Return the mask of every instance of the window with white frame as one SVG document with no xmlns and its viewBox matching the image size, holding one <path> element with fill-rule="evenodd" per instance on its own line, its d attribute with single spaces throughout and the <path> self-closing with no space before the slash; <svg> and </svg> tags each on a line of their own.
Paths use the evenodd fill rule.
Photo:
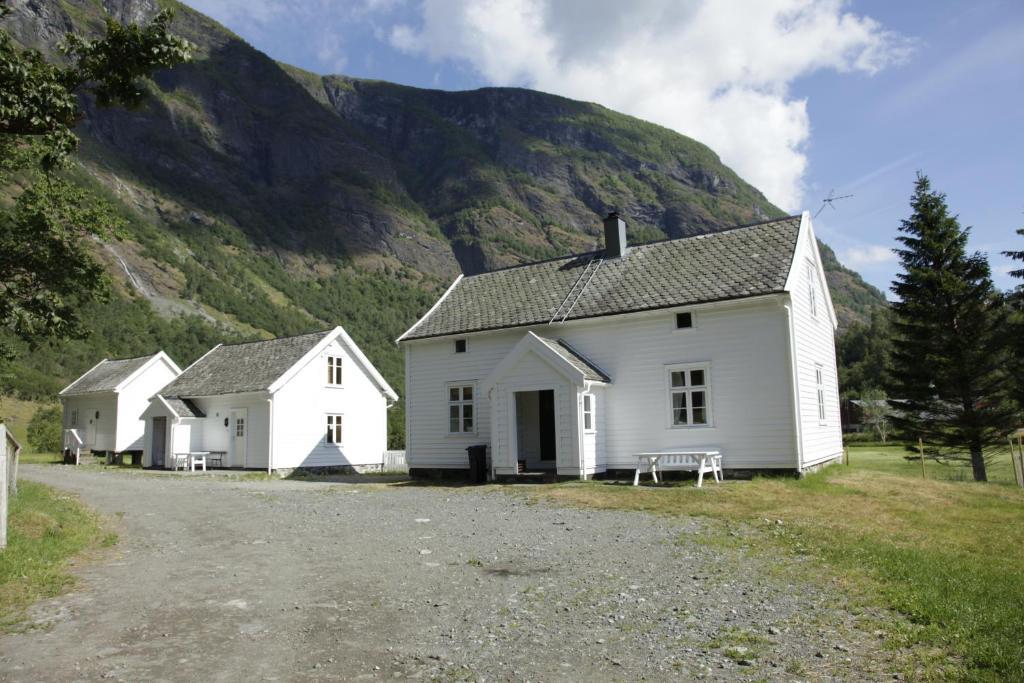
<svg viewBox="0 0 1024 683">
<path fill-rule="evenodd" d="M 585 432 L 594 432 L 596 429 L 595 414 L 595 395 L 586 393 L 582 395 L 583 403 L 583 424 Z"/>
<path fill-rule="evenodd" d="M 474 397 L 475 393 L 473 384 L 464 385 L 448 385 L 448 400 L 449 434 L 474 433 L 475 404 Z"/>
<path fill-rule="evenodd" d="M 70 427 L 74 428 L 78 426 L 78 409 L 72 409 L 70 412 Z"/>
<path fill-rule="evenodd" d="M 706 426 L 710 424 L 711 418 L 709 365 L 705 363 L 696 364 L 668 366 L 669 402 L 671 414 L 671 425 L 675 427 Z"/>
<path fill-rule="evenodd" d="M 339 414 L 328 414 L 326 417 L 326 430 L 325 443 L 330 444 L 342 444 L 342 420 L 343 416 Z"/>
<path fill-rule="evenodd" d="M 689 329 L 694 327 L 694 317 L 692 312 L 686 311 L 684 312 L 679 312 L 675 314 L 675 323 L 676 329 Z"/>
<path fill-rule="evenodd" d="M 235 418 L 235 437 L 245 437 L 245 418 L 240 416 Z"/>
<path fill-rule="evenodd" d="M 456 339 L 454 342 L 454 353 L 467 353 L 467 339 Z"/>
<path fill-rule="evenodd" d="M 817 277 L 816 271 L 813 264 L 807 262 L 806 269 L 808 285 L 809 307 L 810 313 L 812 317 L 817 317 L 818 304 Z"/>
<path fill-rule="evenodd" d="M 327 384 L 334 386 L 342 386 L 342 358 L 337 356 L 327 356 Z"/>
<path fill-rule="evenodd" d="M 823 374 L 823 368 L 820 364 L 815 367 L 817 402 L 819 422 L 823 424 L 826 422 L 825 397 Z"/>
</svg>

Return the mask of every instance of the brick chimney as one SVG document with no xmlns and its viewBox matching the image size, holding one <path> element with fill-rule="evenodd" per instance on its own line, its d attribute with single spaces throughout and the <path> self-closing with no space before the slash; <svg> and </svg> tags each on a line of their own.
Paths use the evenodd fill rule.
<svg viewBox="0 0 1024 683">
<path fill-rule="evenodd" d="M 605 247 L 604 259 L 610 259 L 619 258 L 625 254 L 628 249 L 626 231 L 626 224 L 617 211 L 613 211 L 604 219 Z"/>
</svg>

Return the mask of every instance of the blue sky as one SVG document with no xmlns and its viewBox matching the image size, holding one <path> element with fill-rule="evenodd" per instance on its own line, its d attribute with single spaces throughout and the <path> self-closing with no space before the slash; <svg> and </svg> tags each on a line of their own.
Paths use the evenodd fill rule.
<svg viewBox="0 0 1024 683">
<path fill-rule="evenodd" d="M 836 0 L 587 0 L 350 0 L 190 0 L 191 5 L 207 13 L 274 58 L 319 73 L 337 73 L 447 90 L 503 85 L 530 87 L 599 103 L 664 125 L 709 144 L 725 161 L 785 210 L 818 209 L 829 192 L 855 195 L 823 210 L 814 222 L 819 236 L 835 248 L 841 260 L 886 291 L 898 265 L 890 251 L 918 169 L 928 174 L 966 226 L 973 226 L 971 247 L 988 253 L 998 286 L 1009 287 L 1008 262 L 999 251 L 1024 246 L 1013 231 L 1024 226 L 1024 3 L 1017 0 L 980 0 L 972 2 L 840 2 Z"/>
</svg>

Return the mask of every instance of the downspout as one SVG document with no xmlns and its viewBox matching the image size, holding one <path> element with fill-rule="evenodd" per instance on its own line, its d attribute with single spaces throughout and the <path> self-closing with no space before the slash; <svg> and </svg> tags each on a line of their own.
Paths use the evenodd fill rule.
<svg viewBox="0 0 1024 683">
<path fill-rule="evenodd" d="M 272 475 L 273 467 L 273 452 L 274 440 L 273 436 L 274 430 L 273 407 L 273 399 L 272 395 L 267 399 L 268 407 L 268 466 L 267 470 L 268 476 Z"/>
<path fill-rule="evenodd" d="M 802 473 L 803 461 L 803 449 L 802 426 L 800 403 L 799 380 L 796 356 L 794 317 L 790 300 L 786 300 L 783 304 L 787 319 L 787 330 L 789 353 L 789 365 L 793 403 L 797 458 L 797 471 Z"/>
</svg>

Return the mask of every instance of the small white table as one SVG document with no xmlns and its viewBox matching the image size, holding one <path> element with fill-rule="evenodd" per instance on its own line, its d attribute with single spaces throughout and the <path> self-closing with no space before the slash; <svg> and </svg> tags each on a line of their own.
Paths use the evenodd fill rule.
<svg viewBox="0 0 1024 683">
<path fill-rule="evenodd" d="M 638 486 L 643 465 L 652 476 L 654 482 L 658 483 L 657 472 L 659 468 L 664 471 L 671 470 L 679 470 L 696 471 L 698 475 L 697 487 L 701 487 L 705 473 L 712 473 L 716 482 L 721 482 L 723 478 L 721 464 L 721 452 L 715 449 L 701 450 L 680 449 L 637 453 L 637 464 L 633 485 Z"/>
<path fill-rule="evenodd" d="M 195 471 L 197 465 L 201 465 L 203 472 L 207 471 L 207 459 L 211 456 L 211 452 L 205 451 L 194 451 L 196 452 L 178 453 L 174 454 L 174 471 L 180 468 L 183 470 L 187 468 L 191 471 Z"/>
<path fill-rule="evenodd" d="M 189 452 L 189 460 L 190 470 L 194 472 L 197 465 L 201 465 L 204 472 L 207 471 L 207 459 L 210 455 L 210 452 L 203 451 L 201 452 Z"/>
</svg>

